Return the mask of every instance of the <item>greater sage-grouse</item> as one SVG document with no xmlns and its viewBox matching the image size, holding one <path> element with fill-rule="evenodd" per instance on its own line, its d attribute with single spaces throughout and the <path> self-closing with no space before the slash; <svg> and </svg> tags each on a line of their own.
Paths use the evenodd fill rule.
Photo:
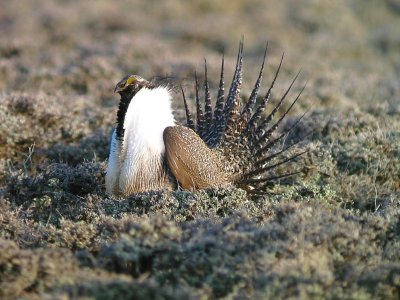
<svg viewBox="0 0 400 300">
<path fill-rule="evenodd" d="M 195 76 L 195 89 L 197 113 L 194 121 L 188 107 L 183 88 L 182 94 L 186 112 L 187 125 L 176 125 L 171 107 L 172 96 L 171 89 L 166 85 L 148 81 L 137 75 L 127 75 L 116 85 L 115 90 L 121 97 L 118 110 L 116 127 L 112 134 L 107 173 L 105 178 L 107 194 L 124 197 L 136 193 L 157 190 L 172 190 L 178 188 L 193 191 L 199 189 L 222 187 L 232 185 L 240 187 L 249 191 L 262 190 L 265 184 L 276 179 L 292 175 L 295 173 L 272 175 L 269 172 L 278 166 L 293 160 L 304 152 L 276 160 L 294 144 L 276 149 L 277 145 L 299 121 L 301 117 L 285 132 L 273 135 L 277 128 L 299 98 L 304 87 L 278 120 L 272 124 L 273 118 L 287 96 L 298 75 L 293 80 L 283 95 L 268 115 L 263 114 L 282 65 L 283 55 L 267 92 L 261 101 L 257 101 L 267 52 L 266 48 L 258 77 L 248 100 L 242 104 L 240 97 L 242 79 L 243 43 L 240 42 L 235 71 L 229 91 L 225 96 L 224 79 L 224 59 L 223 57 L 217 98 L 213 108 L 207 75 L 207 66 L 205 62 L 204 106 L 200 100 L 197 76 Z"/>
</svg>

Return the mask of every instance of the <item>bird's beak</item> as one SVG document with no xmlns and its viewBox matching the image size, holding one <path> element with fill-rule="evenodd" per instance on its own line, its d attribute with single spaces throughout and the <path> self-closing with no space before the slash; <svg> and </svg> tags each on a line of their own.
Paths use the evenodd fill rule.
<svg viewBox="0 0 400 300">
<path fill-rule="evenodd" d="M 114 91 L 114 93 L 118 93 L 122 91 L 126 88 L 126 80 L 122 79 L 124 80 L 122 80 L 116 84 Z"/>
</svg>

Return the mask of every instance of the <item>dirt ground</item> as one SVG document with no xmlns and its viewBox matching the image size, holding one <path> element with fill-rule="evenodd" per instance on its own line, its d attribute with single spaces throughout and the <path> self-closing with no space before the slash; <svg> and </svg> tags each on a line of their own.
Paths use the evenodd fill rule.
<svg viewBox="0 0 400 300">
<path fill-rule="evenodd" d="M 1 3 L 0 22 L 0 299 L 388 299 L 400 299 L 400 6 L 397 0 L 367 1 L 294 1 L 130 1 L 6 0 Z M 262 93 L 266 92 L 284 51 L 284 64 L 271 101 L 275 104 L 300 69 L 302 73 L 289 96 L 292 100 L 307 81 L 302 98 L 287 118 L 283 128 L 308 110 L 303 122 L 293 131 L 293 139 L 308 131 L 314 131 L 297 147 L 309 150 L 308 154 L 287 168 L 296 168 L 301 175 L 271 185 L 262 197 L 250 197 L 244 190 L 234 188 L 191 192 L 152 192 L 123 199 L 112 199 L 105 194 L 104 178 L 108 155 L 110 134 L 115 122 L 119 96 L 113 93 L 114 86 L 125 74 L 138 74 L 145 78 L 168 77 L 181 82 L 193 104 L 194 70 L 203 78 L 204 57 L 207 61 L 212 90 L 216 95 L 222 52 L 226 60 L 227 82 L 233 73 L 239 41 L 244 37 L 244 76 L 242 97 L 247 98 L 256 79 L 266 43 L 269 49 Z M 173 103 L 177 120 L 184 122 L 182 98 L 176 93 Z"/>
</svg>

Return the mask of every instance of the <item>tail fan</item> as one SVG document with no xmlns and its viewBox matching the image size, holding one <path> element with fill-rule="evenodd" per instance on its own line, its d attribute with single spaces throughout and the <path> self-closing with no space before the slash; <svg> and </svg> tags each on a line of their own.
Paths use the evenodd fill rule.
<svg viewBox="0 0 400 300">
<path fill-rule="evenodd" d="M 196 126 L 197 132 L 202 139 L 204 138 L 204 117 L 203 112 L 201 106 L 199 95 L 199 87 L 198 82 L 197 73 L 195 73 L 195 88 L 196 102 L 197 114 L 196 112 L 197 118 L 197 128 Z"/>
<path fill-rule="evenodd" d="M 184 103 L 185 110 L 186 114 L 187 122 L 187 127 L 192 128 L 190 129 L 195 130 L 195 127 L 193 119 L 189 109 L 188 106 L 184 91 L 181 85 L 181 90 Z"/>
<path fill-rule="evenodd" d="M 261 84 L 267 53 L 268 47 L 268 42 L 267 44 L 264 53 L 263 59 L 257 80 L 252 91 L 248 101 L 247 102 L 242 112 L 239 120 L 237 124 L 238 128 L 238 132 L 240 132 L 241 133 L 244 129 L 253 113 L 253 109 L 254 109 Z"/>
<path fill-rule="evenodd" d="M 213 119 L 213 113 L 211 103 L 211 99 L 209 87 L 207 67 L 207 62 L 205 58 L 204 64 L 205 78 L 204 86 L 205 112 L 205 119 L 204 130 L 205 134 L 209 133 L 211 130 L 212 123 Z M 208 137 L 209 136 L 205 136 L 205 138 L 203 138 L 203 140 Z"/>
<path fill-rule="evenodd" d="M 224 109 L 224 121 L 222 125 L 222 132 L 219 134 L 222 135 L 222 141 L 230 142 L 234 136 L 236 126 L 236 122 L 240 115 L 240 109 L 241 103 L 239 97 L 242 82 L 242 78 L 243 56 L 243 40 L 241 40 L 239 47 L 239 51 L 235 70 L 234 75 Z"/>
<path fill-rule="evenodd" d="M 293 128 L 297 126 L 305 114 L 298 118 L 288 130 L 275 136 L 276 131 L 301 96 L 306 86 L 305 84 L 293 101 L 276 122 L 270 125 L 275 116 L 288 96 L 300 73 L 298 72 L 278 102 L 266 116 L 263 113 L 269 101 L 283 63 L 284 54 L 282 54 L 279 64 L 268 90 L 258 105 L 257 99 L 261 85 L 268 49 L 267 43 L 258 76 L 248 100 L 242 107 L 240 97 L 243 69 L 243 40 L 240 40 L 235 70 L 228 94 L 225 97 L 224 76 L 224 55 L 222 58 L 220 78 L 217 98 L 215 103 L 214 110 L 212 109 L 206 61 L 205 62 L 204 103 L 204 115 L 200 102 L 197 75 L 195 75 L 196 86 L 195 90 L 197 114 L 197 126 L 195 127 L 191 114 L 188 109 L 185 96 L 184 100 L 188 127 L 193 128 L 209 147 L 215 149 L 223 157 L 225 172 L 231 182 L 251 192 L 253 187 L 263 188 L 269 183 L 285 177 L 292 176 L 299 172 L 291 172 L 280 174 L 273 172 L 280 166 L 291 163 L 308 151 L 303 151 L 283 157 L 291 149 L 300 143 L 302 139 L 271 153 L 270 152 L 280 144 Z"/>
</svg>

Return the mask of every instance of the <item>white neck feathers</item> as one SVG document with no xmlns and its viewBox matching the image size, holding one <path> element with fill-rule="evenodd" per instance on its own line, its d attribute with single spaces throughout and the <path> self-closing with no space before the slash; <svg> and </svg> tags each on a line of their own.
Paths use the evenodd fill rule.
<svg viewBox="0 0 400 300">
<path fill-rule="evenodd" d="M 124 130 L 123 141 L 117 141 L 115 131 L 112 137 L 109 161 L 106 178 L 106 186 L 108 194 L 128 194 L 134 192 L 141 192 L 146 190 L 161 189 L 166 176 L 162 166 L 165 149 L 163 138 L 163 132 L 166 127 L 175 125 L 171 107 L 171 95 L 167 88 L 163 87 L 158 87 L 152 89 L 142 88 L 132 99 L 128 107 L 124 120 Z"/>
<path fill-rule="evenodd" d="M 132 154 L 143 152 L 147 153 L 150 152 L 160 154 L 164 152 L 163 132 L 166 127 L 174 125 L 174 119 L 171 108 L 171 96 L 168 90 L 164 87 L 159 87 L 153 89 L 143 88 L 132 98 L 125 116 L 124 127 L 124 140 L 123 144 L 124 150 Z"/>
</svg>

